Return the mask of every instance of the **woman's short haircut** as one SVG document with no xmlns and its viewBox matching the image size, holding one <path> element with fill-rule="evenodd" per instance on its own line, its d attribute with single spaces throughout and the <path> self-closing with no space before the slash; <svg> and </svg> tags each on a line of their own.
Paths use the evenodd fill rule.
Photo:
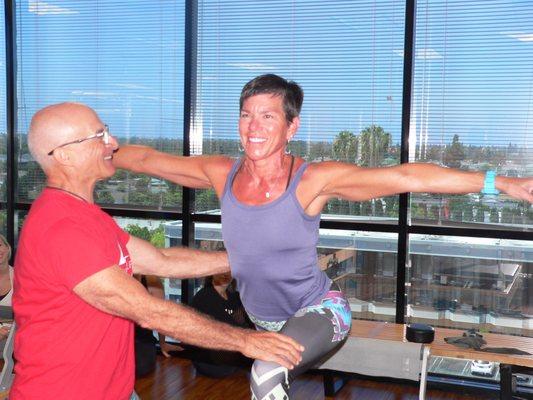
<svg viewBox="0 0 533 400">
<path fill-rule="evenodd" d="M 304 94 L 302 89 L 296 82 L 287 80 L 275 74 L 265 74 L 257 77 L 246 83 L 241 92 L 240 101 L 240 109 L 241 111 L 245 100 L 253 96 L 261 94 L 270 94 L 274 96 L 281 96 L 283 100 L 283 106 L 286 120 L 290 123 L 295 117 L 299 116 L 303 102 Z"/>
</svg>

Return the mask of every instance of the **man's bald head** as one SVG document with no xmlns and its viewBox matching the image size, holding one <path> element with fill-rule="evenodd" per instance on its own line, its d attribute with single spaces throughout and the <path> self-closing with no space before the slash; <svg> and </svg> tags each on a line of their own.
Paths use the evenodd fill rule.
<svg viewBox="0 0 533 400">
<path fill-rule="evenodd" d="M 65 102 L 48 106 L 38 111 L 32 118 L 28 135 L 28 143 L 29 149 L 33 157 L 46 172 L 53 163 L 53 157 L 48 156 L 48 152 L 57 147 L 65 143 L 76 139 L 90 131 L 91 124 L 99 120 L 95 112 L 90 108 L 82 104 Z"/>
</svg>

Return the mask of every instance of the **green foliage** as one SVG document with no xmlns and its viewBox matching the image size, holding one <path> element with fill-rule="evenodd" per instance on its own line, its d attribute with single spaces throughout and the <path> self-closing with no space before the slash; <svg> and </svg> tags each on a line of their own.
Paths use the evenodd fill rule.
<svg viewBox="0 0 533 400">
<path fill-rule="evenodd" d="M 352 163 L 357 162 L 363 166 L 372 167 L 382 165 L 389 152 L 392 142 L 392 137 L 390 133 L 385 132 L 381 126 L 376 125 L 372 125 L 362 130 L 358 137 L 350 131 L 345 130 L 340 132 L 336 137 L 333 143 L 332 150 L 333 158 L 338 160 Z"/>
<path fill-rule="evenodd" d="M 319 142 L 312 142 L 309 150 L 309 154 L 307 156 L 310 161 L 323 161 L 331 157 L 333 149 L 332 143 L 321 141 Z"/>
<path fill-rule="evenodd" d="M 102 190 L 100 191 L 96 191 L 96 194 L 95 199 L 97 203 L 102 204 L 112 204 L 116 203 L 114 198 L 108 190 Z"/>
<path fill-rule="evenodd" d="M 211 190 L 200 190 L 196 192 L 195 205 L 195 210 L 198 212 L 207 211 L 219 208 L 218 199 L 214 190 L 210 189 Z"/>
<path fill-rule="evenodd" d="M 501 223 L 508 223 L 506 224 L 512 223 L 512 213 L 510 208 L 506 207 L 504 207 L 501 212 Z"/>
<path fill-rule="evenodd" d="M 156 247 L 161 248 L 165 247 L 165 241 L 164 226 L 162 225 L 155 229 L 150 230 L 146 227 L 141 227 L 136 224 L 129 224 L 125 229 L 129 234 L 138 238 L 145 240 L 149 242 Z"/>
<path fill-rule="evenodd" d="M 339 214 L 344 215 L 348 215 L 350 210 L 350 206 L 348 201 L 343 199 L 340 199 L 339 206 Z"/>
<path fill-rule="evenodd" d="M 472 221 L 473 217 L 472 212 L 472 204 L 467 196 L 455 196 L 450 199 L 449 203 L 450 215 L 451 213 L 450 220 L 461 222 L 462 221 Z M 470 219 L 466 219 L 464 215 L 470 207 L 469 216 L 470 214 Z"/>
<path fill-rule="evenodd" d="M 440 218 L 440 207 L 437 205 L 431 205 L 430 207 L 429 214 L 429 218 L 437 220 L 441 219 Z"/>
<path fill-rule="evenodd" d="M 328 213 L 331 214 L 339 214 L 340 204 L 340 199 L 336 198 L 333 198 L 328 201 Z"/>
<path fill-rule="evenodd" d="M 359 136 L 360 146 L 361 152 L 360 156 L 361 160 L 360 164 L 363 166 L 374 167 L 381 165 L 392 143 L 392 137 L 390 133 L 385 132 L 381 126 L 376 125 L 372 125 L 362 130 Z"/>
<path fill-rule="evenodd" d="M 499 216 L 497 208 L 491 208 L 490 211 L 490 215 L 489 219 L 491 223 L 498 223 L 499 221 Z"/>
<path fill-rule="evenodd" d="M 361 213 L 361 206 L 359 202 L 350 202 L 349 205 L 349 214 L 352 215 L 360 215 Z"/>
<path fill-rule="evenodd" d="M 164 227 L 165 226 L 161 225 L 159 227 L 149 232 L 151 236 L 150 239 L 151 244 L 158 248 L 162 248 L 165 247 L 165 240 Z"/>
<path fill-rule="evenodd" d="M 466 204 L 464 210 L 463 215 L 463 219 L 461 219 L 465 222 L 470 222 L 474 221 L 474 208 L 472 204 Z"/>
<path fill-rule="evenodd" d="M 126 228 L 125 230 L 131 235 L 144 240 L 149 241 L 150 241 L 151 237 L 149 229 L 146 227 L 141 227 L 138 225 L 133 224 L 129 224 Z"/>
<path fill-rule="evenodd" d="M 475 221 L 477 222 L 484 223 L 485 211 L 488 211 L 488 207 L 480 205 L 476 207 L 476 212 Z"/>
<path fill-rule="evenodd" d="M 164 193 L 163 196 L 163 206 L 168 207 L 170 207 L 176 209 L 181 209 L 183 196 L 181 188 L 177 188 L 179 189 L 170 190 Z"/>
<path fill-rule="evenodd" d="M 465 158 L 465 150 L 463 144 L 461 143 L 457 134 L 456 133 L 453 137 L 451 145 L 447 147 L 444 156 L 444 161 L 443 159 L 445 165 L 454 168 L 460 168 L 462 162 Z"/>
<path fill-rule="evenodd" d="M 145 191 L 144 192 L 138 191 L 129 192 L 128 203 L 138 205 L 150 205 L 159 204 L 159 196 L 160 195 Z"/>
<path fill-rule="evenodd" d="M 333 158 L 340 161 L 350 162 L 354 163 L 357 153 L 357 137 L 352 132 L 348 131 L 341 131 L 334 140 L 332 150 L 333 154 Z"/>
<path fill-rule="evenodd" d="M 361 203 L 361 215 L 364 216 L 371 216 L 372 214 L 372 205 L 370 201 L 365 201 Z"/>
<path fill-rule="evenodd" d="M 384 216 L 384 208 L 383 201 L 380 199 L 376 199 L 374 203 L 375 211 L 374 215 L 379 217 Z"/>
<path fill-rule="evenodd" d="M 395 217 L 397 218 L 399 214 L 399 203 L 398 196 L 392 196 L 384 198 L 384 199 L 386 206 L 386 216 L 389 217 Z"/>
<path fill-rule="evenodd" d="M 38 164 L 33 161 L 31 161 L 26 164 L 24 171 L 19 171 L 18 188 L 18 192 L 20 200 L 33 200 L 36 194 L 41 191 L 44 186 L 46 178 L 44 173 Z"/>
</svg>

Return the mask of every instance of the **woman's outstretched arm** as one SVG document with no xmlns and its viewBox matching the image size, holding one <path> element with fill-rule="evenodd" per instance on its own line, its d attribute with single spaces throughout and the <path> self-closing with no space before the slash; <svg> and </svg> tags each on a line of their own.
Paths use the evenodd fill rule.
<svg viewBox="0 0 533 400">
<path fill-rule="evenodd" d="M 133 145 L 128 145 L 120 148 L 113 156 L 113 163 L 115 167 L 129 170 L 133 172 L 145 174 L 161 178 L 183 186 L 194 188 L 208 188 L 216 186 L 217 182 L 221 179 L 225 182 L 225 176 L 220 173 L 228 170 L 231 166 L 231 161 L 228 157 L 220 156 L 194 156 L 188 157 L 175 155 L 158 151 L 147 146 Z"/>
<path fill-rule="evenodd" d="M 308 187 L 315 191 L 317 199 L 326 200 L 335 197 L 353 201 L 361 201 L 406 192 L 416 192 L 462 194 L 481 191 L 485 184 L 486 172 L 472 172 L 438 166 L 434 164 L 414 163 L 404 164 L 392 167 L 372 168 L 362 168 L 349 163 L 331 162 L 322 162 L 310 166 L 306 178 Z M 496 176 L 494 180 L 494 188 L 516 199 L 533 202 L 533 178 L 514 178 L 502 176 Z"/>
</svg>

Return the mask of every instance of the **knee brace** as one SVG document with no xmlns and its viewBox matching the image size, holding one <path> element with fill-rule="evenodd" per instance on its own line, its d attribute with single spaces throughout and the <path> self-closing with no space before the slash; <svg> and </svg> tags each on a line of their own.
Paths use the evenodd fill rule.
<svg viewBox="0 0 533 400">
<path fill-rule="evenodd" d="M 288 400 L 289 382 L 288 370 L 286 368 L 270 362 L 255 361 L 251 370 L 251 384 L 252 400 Z"/>
</svg>

